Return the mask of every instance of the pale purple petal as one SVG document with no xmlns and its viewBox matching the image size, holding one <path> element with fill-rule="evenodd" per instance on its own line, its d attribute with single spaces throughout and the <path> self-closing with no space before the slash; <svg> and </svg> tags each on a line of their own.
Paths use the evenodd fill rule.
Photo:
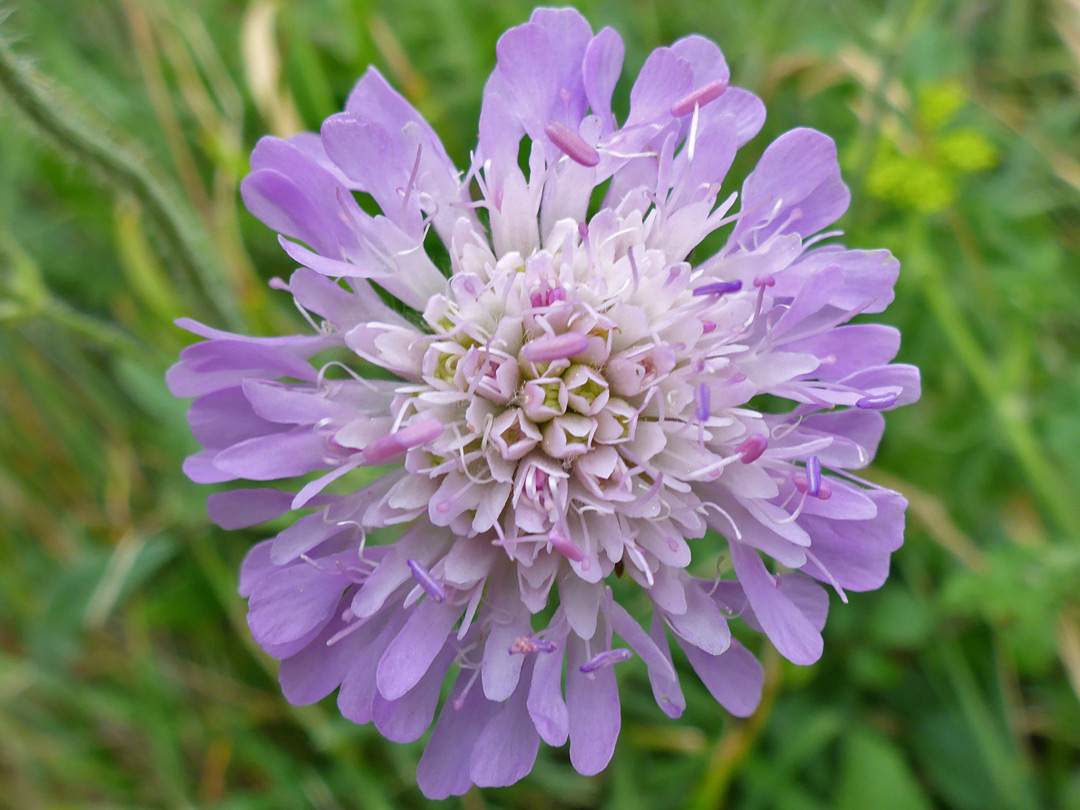
<svg viewBox="0 0 1080 810">
<path fill-rule="evenodd" d="M 731 637 L 726 619 L 713 601 L 703 591 L 696 580 L 687 577 L 684 581 L 687 609 L 683 614 L 667 615 L 667 621 L 676 635 L 712 654 L 719 655 L 729 646 Z"/>
<path fill-rule="evenodd" d="M 487 723 L 477 740 L 471 756 L 469 774 L 472 781 L 480 787 L 500 787 L 513 784 L 525 776 L 531 771 L 538 752 L 540 738 L 530 719 L 527 704 L 529 690 L 526 686 L 530 673 L 526 670 L 522 683 L 510 698 Z"/>
<path fill-rule="evenodd" d="M 579 667 L 587 661 L 584 641 L 571 633 L 567 646 L 566 700 L 569 718 L 570 760 L 578 772 L 588 776 L 598 773 L 605 768 L 613 755 L 621 724 L 620 704 L 614 669 L 610 665 L 590 674 L 581 673 Z M 610 631 L 608 631 L 606 645 L 594 644 L 593 653 L 610 646 Z"/>
<path fill-rule="evenodd" d="M 344 717 L 355 723 L 363 725 L 372 721 L 374 702 L 378 693 L 376 680 L 378 663 L 390 642 L 397 636 L 407 617 L 403 611 L 386 611 L 369 619 L 371 627 L 379 631 L 374 639 L 364 645 L 353 658 L 353 662 L 342 682 L 337 701 L 339 709 Z M 354 632 L 364 633 L 364 628 Z"/>
<path fill-rule="evenodd" d="M 592 40 L 587 47 L 582 66 L 583 83 L 588 102 L 594 114 L 599 117 L 604 127 L 603 131 L 606 135 L 615 129 L 615 123 L 611 110 L 613 93 L 622 69 L 625 47 L 619 34 L 611 28 L 603 28 Z"/>
<path fill-rule="evenodd" d="M 441 650 L 450 632 L 463 613 L 463 607 L 426 599 L 413 608 L 405 625 L 380 659 L 377 672 L 377 681 L 379 693 L 388 700 L 400 698 L 416 685 L 428 670 Z"/>
<path fill-rule="evenodd" d="M 739 717 L 747 717 L 753 713 L 760 701 L 764 679 L 764 672 L 758 660 L 735 639 L 729 649 L 720 655 L 712 655 L 688 643 L 681 643 L 693 668 L 714 698 L 732 714 Z"/>
<path fill-rule="evenodd" d="M 565 634 L 560 638 L 549 637 L 548 641 L 555 646 L 551 652 L 539 653 L 533 670 L 527 703 L 530 717 L 541 737 L 551 746 L 560 746 L 566 743 L 569 731 L 569 717 L 566 703 L 562 693 L 562 678 L 565 653 Z"/>
<path fill-rule="evenodd" d="M 278 568 L 270 560 L 271 541 L 267 540 L 257 544 L 248 551 L 241 565 L 239 574 L 238 593 L 243 597 L 249 597 L 258 583 Z"/>
<path fill-rule="evenodd" d="M 431 737 L 417 767 L 417 784 L 428 799 L 444 799 L 452 795 L 463 795 L 472 785 L 470 770 L 472 754 L 483 731 L 491 719 L 501 709 L 501 704 L 486 699 L 479 688 L 469 688 L 473 673 L 464 670 L 458 678 L 448 700 L 444 704 Z M 455 707 L 455 701 L 462 698 L 460 709 Z"/>
<path fill-rule="evenodd" d="M 512 110 L 530 137 L 540 139 L 559 91 L 556 55 L 550 39 L 543 26 L 535 23 L 528 23 L 506 31 L 497 43 L 498 71 L 504 82 Z"/>
<path fill-rule="evenodd" d="M 322 627 L 331 617 L 348 582 L 347 578 L 339 574 L 327 572 L 313 565 L 299 563 L 270 573 L 255 584 L 249 602 L 248 622 L 255 640 L 261 645 L 282 645 L 296 640 Z"/>
<path fill-rule="evenodd" d="M 375 695 L 372 712 L 375 725 L 386 738 L 398 742 L 411 742 L 421 737 L 431 724 L 434 717 L 440 695 L 440 690 L 450 666 L 458 651 L 451 645 L 446 645 L 438 655 L 422 678 L 405 694 L 394 700 L 388 700 L 379 694 Z"/>
<path fill-rule="evenodd" d="M 665 714 L 674 719 L 680 718 L 687 705 L 677 675 L 669 675 L 661 668 L 648 667 L 648 675 L 655 700 L 660 708 Z M 654 611 L 650 626 L 650 637 L 666 659 L 673 673 L 674 671 L 671 661 L 670 647 L 668 642 L 664 624 L 659 611 Z"/>
<path fill-rule="evenodd" d="M 806 615 L 778 587 L 772 575 L 768 572 L 756 551 L 738 542 L 731 542 L 730 548 L 733 565 L 756 617 L 767 635 L 779 652 L 794 663 L 804 665 L 812 664 L 820 658 L 823 644 L 820 632 Z"/>
<path fill-rule="evenodd" d="M 361 650 L 376 637 L 379 626 L 375 623 L 353 632 L 328 647 L 327 642 L 347 627 L 345 623 L 337 619 L 332 621 L 302 650 L 282 662 L 278 675 L 279 682 L 286 699 L 294 705 L 308 705 L 323 699 L 340 686 Z"/>
<path fill-rule="evenodd" d="M 800 521 L 814 534 L 813 552 L 817 562 L 809 561 L 801 570 L 828 584 L 834 579 L 844 588 L 853 591 L 867 591 L 880 587 L 888 576 L 891 554 L 902 545 L 907 501 L 897 493 L 884 490 L 866 493 L 877 504 L 878 514 L 874 519 L 861 521 L 837 521 L 811 516 L 800 517 Z"/>
<path fill-rule="evenodd" d="M 766 149 L 756 169 L 747 178 L 743 186 L 742 210 L 755 212 L 738 220 L 732 239 L 737 240 L 746 231 L 760 224 L 767 217 L 772 217 L 772 223 L 762 229 L 758 239 L 787 232 L 807 236 L 834 222 L 847 208 L 851 195 L 840 178 L 834 141 L 823 133 L 800 127 L 781 136 Z"/>
<path fill-rule="evenodd" d="M 646 664 L 650 672 L 655 669 L 659 677 L 669 680 L 677 678 L 670 659 L 634 618 L 617 602 L 611 601 L 606 610 L 606 616 L 615 634 L 621 637 Z"/>
<path fill-rule="evenodd" d="M 232 530 L 250 527 L 278 517 L 289 511 L 293 493 L 270 488 L 257 488 L 255 489 L 240 489 L 209 495 L 207 502 L 207 510 L 210 520 L 223 529 Z"/>
<path fill-rule="evenodd" d="M 693 69 L 687 61 L 678 57 L 671 48 L 658 48 L 649 55 L 632 87 L 630 97 L 630 112 L 626 126 L 633 126 L 655 121 L 665 122 L 671 119 L 670 109 L 674 102 L 687 95 L 693 88 Z"/>
<path fill-rule="evenodd" d="M 295 430 L 247 439 L 219 452 L 214 458 L 214 466 L 234 476 L 256 481 L 266 481 L 298 476 L 326 466 L 327 445 L 324 437 L 309 428 L 300 428 Z"/>
<path fill-rule="evenodd" d="M 218 390 L 200 397 L 193 402 L 186 416 L 193 435 L 206 448 L 225 448 L 250 438 L 281 431 L 282 427 L 266 420 L 254 413 L 241 388 L 235 386 Z"/>
</svg>

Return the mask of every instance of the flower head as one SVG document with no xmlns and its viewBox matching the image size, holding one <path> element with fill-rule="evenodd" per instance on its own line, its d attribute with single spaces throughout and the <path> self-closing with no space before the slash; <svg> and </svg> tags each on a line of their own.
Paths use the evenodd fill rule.
<svg viewBox="0 0 1080 810">
<path fill-rule="evenodd" d="M 818 660 L 829 597 L 819 581 L 843 593 L 881 586 L 903 534 L 904 499 L 852 475 L 871 460 L 884 427 L 881 412 L 918 398 L 918 370 L 891 363 L 900 343 L 896 329 L 848 322 L 856 314 L 881 312 L 890 301 L 898 265 L 886 251 L 855 251 L 822 242 L 849 202 L 831 139 L 807 128 L 788 132 L 769 146 L 738 194 L 726 176 L 737 149 L 759 131 L 765 110 L 754 94 L 728 85 L 728 68 L 716 45 L 696 35 L 651 53 L 633 84 L 626 121 L 616 121 L 611 102 L 624 47 L 611 28 L 595 34 L 577 11 L 541 9 L 498 41 L 498 64 L 485 89 L 477 150 L 464 174 L 453 166 L 434 131 L 373 68 L 358 82 L 345 107 L 315 134 L 258 142 L 243 198 L 301 267 L 281 287 L 318 328 L 310 335 L 253 339 L 183 322 L 206 341 L 186 349 L 168 377 L 176 395 L 195 397 L 190 425 L 205 448 L 184 467 L 196 482 L 306 478 L 297 492 L 259 487 L 210 496 L 209 513 L 222 527 L 236 528 L 303 511 L 290 527 L 251 550 L 240 573 L 253 636 L 282 663 L 279 680 L 289 701 L 308 704 L 336 690 L 341 713 L 398 741 L 414 740 L 436 721 L 417 774 L 421 790 L 433 798 L 516 781 L 530 771 L 540 742 L 570 746 L 570 761 L 585 775 L 606 767 L 621 725 L 615 668 L 634 656 L 644 661 L 660 709 L 676 718 L 685 706 L 669 644 L 674 639 L 710 692 L 730 713 L 748 715 L 760 699 L 762 667 L 728 632 L 735 619 L 766 635 L 785 657 L 801 665 Z M 614 597 L 610 584 L 620 577 L 644 591 L 653 605 L 647 631 Z M 690 258 L 705 236 L 731 225 L 726 245 L 707 259 Z M 359 467 L 395 465 L 367 486 L 348 485 Z M 367 543 L 371 529 L 406 527 L 392 544 Z M 761 394 L 791 406 L 763 412 Z M 357 195 L 369 195 L 382 213 L 368 214 Z M 454 686 L 440 709 L 440 687 L 449 676 Z M 726 543 L 704 538 L 711 527 Z"/>
</svg>

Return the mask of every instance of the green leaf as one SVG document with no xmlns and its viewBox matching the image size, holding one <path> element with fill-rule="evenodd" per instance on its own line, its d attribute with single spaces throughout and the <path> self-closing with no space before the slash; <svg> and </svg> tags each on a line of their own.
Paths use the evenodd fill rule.
<svg viewBox="0 0 1080 810">
<path fill-rule="evenodd" d="M 881 734 L 868 728 L 863 728 L 849 734 L 844 743 L 840 773 L 840 782 L 834 805 L 835 810 L 932 810 L 932 806 L 921 785 L 905 759 L 899 746 Z"/>
</svg>

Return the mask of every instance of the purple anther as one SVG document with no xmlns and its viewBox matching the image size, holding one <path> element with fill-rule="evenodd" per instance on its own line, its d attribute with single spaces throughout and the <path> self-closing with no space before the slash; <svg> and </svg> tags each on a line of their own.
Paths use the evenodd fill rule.
<svg viewBox="0 0 1080 810">
<path fill-rule="evenodd" d="M 820 494 L 822 481 L 821 472 L 821 464 L 818 457 L 815 455 L 809 458 L 806 463 L 807 494 L 816 498 Z"/>
<path fill-rule="evenodd" d="M 434 578 L 428 570 L 420 563 L 415 559 L 407 559 L 407 565 L 411 571 L 413 577 L 417 582 L 421 586 L 431 599 L 438 603 L 444 602 L 447 596 L 444 586 Z"/>
<path fill-rule="evenodd" d="M 561 554 L 572 562 L 580 562 L 584 560 L 585 556 L 581 549 L 577 546 L 567 537 L 557 530 L 551 530 L 548 535 L 548 539 L 552 546 Z"/>
<path fill-rule="evenodd" d="M 585 674 L 593 673 L 605 666 L 612 665 L 627 660 L 633 656 L 632 651 L 626 648 L 616 648 L 598 654 L 591 659 L 580 666 L 579 671 Z"/>
<path fill-rule="evenodd" d="M 670 110 L 672 116 L 678 118 L 692 113 L 696 107 L 703 107 L 723 94 L 728 86 L 728 78 L 721 78 L 710 82 L 702 86 L 675 102 Z"/>
<path fill-rule="evenodd" d="M 870 395 L 864 396 L 855 403 L 856 407 L 861 409 L 880 410 L 891 408 L 897 402 L 899 393 L 886 393 L 888 394 Z"/>
<path fill-rule="evenodd" d="M 377 464 L 411 448 L 431 441 L 440 436 L 445 428 L 438 419 L 426 419 L 412 424 L 395 432 L 379 438 L 368 444 L 363 451 L 364 459 L 370 464 Z"/>
<path fill-rule="evenodd" d="M 711 283 L 695 288 L 692 294 L 695 296 L 720 295 L 736 292 L 742 289 L 743 283 L 739 280 L 733 281 L 723 281 Z"/>
<path fill-rule="evenodd" d="M 545 125 L 545 132 L 551 141 L 572 160 L 586 167 L 596 166 L 600 161 L 600 156 L 596 149 L 590 146 L 573 130 L 561 123 L 553 121 Z"/>
<path fill-rule="evenodd" d="M 707 421 L 711 414 L 710 403 L 710 390 L 705 383 L 701 383 L 698 388 L 697 397 L 696 416 L 699 422 L 703 422 Z"/>
<path fill-rule="evenodd" d="M 747 464 L 751 463 L 759 458 L 767 448 L 768 444 L 766 437 L 759 434 L 755 434 L 747 438 L 736 448 L 736 452 L 741 456 L 741 462 Z"/>
<path fill-rule="evenodd" d="M 703 321 L 702 324 L 704 334 L 709 334 L 717 328 L 717 323 L 710 321 Z"/>
<path fill-rule="evenodd" d="M 569 332 L 561 335 L 540 338 L 525 345 L 521 352 L 522 358 L 529 362 L 538 363 L 567 359 L 584 351 L 588 348 L 588 337 L 584 333 L 576 332 Z"/>
</svg>

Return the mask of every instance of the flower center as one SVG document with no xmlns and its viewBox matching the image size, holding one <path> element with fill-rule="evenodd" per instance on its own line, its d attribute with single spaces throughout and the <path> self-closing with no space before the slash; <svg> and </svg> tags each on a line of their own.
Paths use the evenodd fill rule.
<svg viewBox="0 0 1080 810">
<path fill-rule="evenodd" d="M 728 461 L 708 444 L 744 435 L 747 429 L 735 416 L 711 411 L 708 388 L 736 378 L 737 370 L 721 349 L 752 321 L 754 296 L 733 283 L 706 290 L 696 289 L 689 264 L 669 261 L 663 251 L 646 247 L 647 232 L 636 213 L 625 220 L 606 210 L 585 228 L 568 221 L 557 224 L 547 246 L 526 257 L 511 251 L 497 260 L 483 251 L 463 252 L 445 293 L 431 298 L 423 315 L 432 333 L 425 339 L 421 382 L 402 389 L 393 407 L 400 420 L 433 422 L 446 427 L 438 441 L 408 449 L 407 469 L 432 480 L 431 520 L 466 536 L 488 533 L 531 565 L 538 553 L 562 555 L 582 574 L 605 556 L 607 568 L 627 550 L 632 560 L 641 556 L 636 544 L 646 537 L 701 536 L 705 524 L 691 513 L 700 506 L 689 485 L 664 471 L 673 456 L 682 470 L 700 470 L 715 478 Z"/>
</svg>

